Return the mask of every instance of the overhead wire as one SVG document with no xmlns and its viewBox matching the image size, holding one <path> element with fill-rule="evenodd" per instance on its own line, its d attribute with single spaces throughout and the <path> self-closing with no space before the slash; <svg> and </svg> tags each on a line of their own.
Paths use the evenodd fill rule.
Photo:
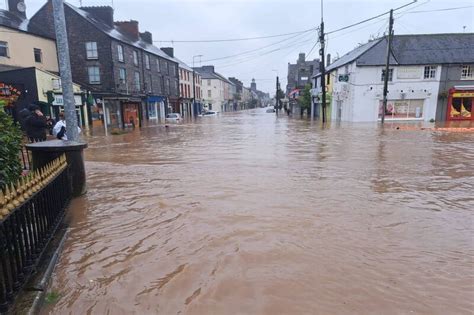
<svg viewBox="0 0 474 315">
<path fill-rule="evenodd" d="M 300 34 L 315 30 L 318 28 L 317 27 L 312 28 L 300 31 L 281 34 L 272 35 L 242 38 L 221 39 L 199 40 L 157 40 L 153 42 L 162 42 L 183 43 L 202 43 L 223 42 L 244 41 L 272 38 L 279 37 L 294 35 Z"/>
</svg>

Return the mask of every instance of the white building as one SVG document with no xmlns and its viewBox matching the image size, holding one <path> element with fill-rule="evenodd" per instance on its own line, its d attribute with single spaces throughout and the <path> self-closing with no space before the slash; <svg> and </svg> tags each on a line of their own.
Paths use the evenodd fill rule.
<svg viewBox="0 0 474 315">
<path fill-rule="evenodd" d="M 385 116 L 386 120 L 412 120 L 429 121 L 437 117 L 437 108 L 440 102 L 440 84 L 448 81 L 441 76 L 443 67 L 448 67 L 454 65 L 461 67 L 466 64 L 474 63 L 474 55 L 471 50 L 474 42 L 474 34 L 433 34 L 431 35 L 396 35 L 393 39 L 393 46 L 390 59 L 388 90 L 388 101 Z M 330 74 L 329 79 L 332 83 L 331 120 L 358 122 L 371 122 L 380 119 L 382 112 L 383 84 L 387 46 L 387 38 L 381 38 L 365 44 L 353 50 L 331 64 L 327 69 Z M 317 79 L 315 93 L 320 87 L 320 75 Z M 471 42 L 471 48 L 468 47 Z"/>
<path fill-rule="evenodd" d="M 199 73 L 202 79 L 202 98 L 204 105 L 204 109 L 220 112 L 224 111 L 224 105 L 228 103 L 229 97 L 229 81 L 223 76 L 219 74 L 214 71 L 214 66 L 203 66 L 195 69 L 196 72 Z"/>
</svg>

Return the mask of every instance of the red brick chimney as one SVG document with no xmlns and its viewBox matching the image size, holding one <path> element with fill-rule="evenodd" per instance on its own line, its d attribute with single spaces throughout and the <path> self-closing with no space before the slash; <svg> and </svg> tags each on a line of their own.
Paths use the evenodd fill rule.
<svg viewBox="0 0 474 315">
<path fill-rule="evenodd" d="M 139 25 L 138 21 L 134 20 L 129 20 L 131 21 L 119 21 L 115 22 L 115 24 L 119 30 L 120 31 L 124 34 L 128 35 L 129 37 L 135 41 L 138 41 L 140 38 Z"/>
</svg>

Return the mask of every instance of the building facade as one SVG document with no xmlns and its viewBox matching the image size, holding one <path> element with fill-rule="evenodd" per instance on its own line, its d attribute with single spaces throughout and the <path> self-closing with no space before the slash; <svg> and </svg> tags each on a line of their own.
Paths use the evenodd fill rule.
<svg viewBox="0 0 474 315">
<path fill-rule="evenodd" d="M 472 120 L 472 90 L 474 90 L 474 77 L 472 71 L 474 63 L 474 55 L 470 47 L 474 47 L 474 34 L 457 34 L 399 35 L 394 36 L 388 76 L 388 100 L 385 112 L 385 120 L 416 120 L 420 121 Z M 383 85 L 385 74 L 385 63 L 387 47 L 387 38 L 381 38 L 362 45 L 340 58 L 328 67 L 333 86 L 331 116 L 333 120 L 360 122 L 367 122 L 380 120 L 382 113 Z"/>
<path fill-rule="evenodd" d="M 288 63 L 288 70 L 287 81 L 286 94 L 288 95 L 296 90 L 300 90 L 304 89 L 305 85 L 311 82 L 311 77 L 319 72 L 319 59 L 315 59 L 310 61 L 306 61 L 305 53 L 300 53 L 298 59 L 295 64 Z"/>
<path fill-rule="evenodd" d="M 138 22 L 133 20 L 118 22 L 114 21 L 113 9 L 107 6 L 99 7 L 87 7 L 77 8 L 65 2 L 65 14 L 67 27 L 73 79 L 91 91 L 97 105 L 97 109 L 106 126 L 118 127 L 139 126 L 146 120 L 159 120 L 164 118 L 169 109 L 179 103 L 178 78 L 178 62 L 153 45 L 152 34 L 148 32 L 140 33 Z M 55 37 L 52 4 L 50 0 L 30 19 L 30 25 L 35 32 L 51 37 Z M 39 29 L 37 25 L 45 25 Z"/>
<path fill-rule="evenodd" d="M 215 72 L 214 66 L 201 66 L 193 69 L 198 73 L 199 73 L 202 79 L 202 97 L 204 109 L 219 112 L 224 112 L 225 106 L 229 100 L 229 83 L 227 79 L 223 76 Z"/>
</svg>

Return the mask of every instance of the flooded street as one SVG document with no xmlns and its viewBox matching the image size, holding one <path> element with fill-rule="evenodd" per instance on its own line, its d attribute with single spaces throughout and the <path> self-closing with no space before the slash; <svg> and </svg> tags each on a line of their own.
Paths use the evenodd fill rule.
<svg viewBox="0 0 474 315">
<path fill-rule="evenodd" d="M 397 130 L 389 125 L 384 129 L 372 124 L 345 124 L 322 129 L 320 124 L 282 117 L 278 119 L 262 109 L 210 117 L 167 129 L 162 126 L 151 126 L 127 134 L 106 137 L 100 134 L 88 137 L 89 147 L 86 151 L 88 194 L 74 201 L 71 207 L 71 231 L 53 278 L 50 290 L 60 294 L 59 300 L 42 311 L 46 314 L 472 314 L 474 309 L 474 258 L 473 221 L 474 197 L 474 133 L 454 133 L 414 130 Z"/>
</svg>

